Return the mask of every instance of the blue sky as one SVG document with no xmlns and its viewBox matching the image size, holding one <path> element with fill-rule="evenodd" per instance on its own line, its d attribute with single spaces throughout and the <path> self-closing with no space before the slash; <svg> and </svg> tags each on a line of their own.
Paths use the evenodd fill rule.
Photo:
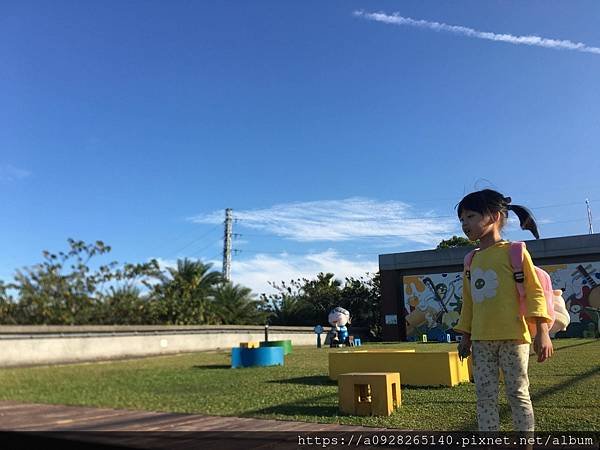
<svg viewBox="0 0 600 450">
<path fill-rule="evenodd" d="M 140 262 L 157 257 L 166 265 L 186 256 L 214 262 L 220 270 L 224 208 L 232 208 L 236 216 L 233 265 L 233 281 L 251 286 L 256 293 L 269 291 L 268 283 L 329 271 L 341 277 L 377 270 L 377 254 L 434 248 L 441 239 L 460 233 L 453 206 L 468 192 L 492 186 L 533 210 L 544 238 L 588 233 L 585 198 L 600 218 L 600 185 L 598 181 L 600 138 L 600 5 L 597 1 L 465 2 L 403 1 L 112 1 L 3 1 L 0 16 L 0 200 L 4 210 L 0 224 L 0 279 L 10 280 L 15 269 L 41 262 L 41 250 L 64 251 L 69 237 L 89 242 L 100 239 L 114 247 L 110 257 L 121 262 Z M 504 236 L 514 240 L 531 238 L 511 221 Z"/>
</svg>

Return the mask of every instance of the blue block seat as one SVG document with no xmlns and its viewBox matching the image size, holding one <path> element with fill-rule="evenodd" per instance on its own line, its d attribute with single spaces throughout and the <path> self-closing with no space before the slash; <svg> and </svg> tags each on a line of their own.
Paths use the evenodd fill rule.
<svg viewBox="0 0 600 450">
<path fill-rule="evenodd" d="M 233 348 L 231 356 L 231 368 L 265 366 L 284 365 L 284 347 L 260 347 L 258 348 Z"/>
</svg>

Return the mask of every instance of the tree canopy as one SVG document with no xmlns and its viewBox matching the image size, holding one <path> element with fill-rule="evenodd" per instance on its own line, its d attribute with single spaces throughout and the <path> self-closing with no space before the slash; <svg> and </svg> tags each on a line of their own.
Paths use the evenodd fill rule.
<svg viewBox="0 0 600 450">
<path fill-rule="evenodd" d="M 287 282 L 271 283 L 276 293 L 256 297 L 248 287 L 224 281 L 220 272 L 213 270 L 211 264 L 186 258 L 177 260 L 176 267 L 161 267 L 155 259 L 139 264 L 111 262 L 99 263 L 95 259 L 107 257 L 112 248 L 101 241 L 90 243 L 69 238 L 67 251 L 56 252 L 42 251 L 42 263 L 17 270 L 12 283 L 0 282 L 0 324 L 44 324 L 51 325 L 118 324 L 122 325 L 161 324 L 169 325 L 240 324 L 306 325 L 327 324 L 329 311 L 337 305 L 349 309 L 353 326 L 368 328 L 373 339 L 381 336 L 379 274 L 369 274 L 365 277 L 340 280 L 331 273 L 318 273 L 314 279 L 303 278 Z"/>
<path fill-rule="evenodd" d="M 356 278 L 348 277 L 343 281 L 336 279 L 333 273 L 319 273 L 314 280 L 305 278 L 292 280 L 288 283 L 270 283 L 278 291 L 273 294 L 262 296 L 270 312 L 270 323 L 277 325 L 328 325 L 328 313 L 336 306 L 340 306 L 350 311 L 352 326 L 368 328 L 371 340 L 381 338 L 381 318 L 380 307 L 381 299 L 379 274 L 367 274 L 367 277 Z"/>
<path fill-rule="evenodd" d="M 474 242 L 464 237 L 457 236 L 453 235 L 450 239 L 443 240 L 437 245 L 436 249 L 451 248 L 467 246 L 471 246 L 478 245 L 479 241 Z"/>
</svg>

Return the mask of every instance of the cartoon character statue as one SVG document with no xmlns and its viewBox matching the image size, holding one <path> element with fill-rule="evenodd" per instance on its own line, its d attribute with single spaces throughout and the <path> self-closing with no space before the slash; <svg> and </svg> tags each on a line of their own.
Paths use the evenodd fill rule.
<svg viewBox="0 0 600 450">
<path fill-rule="evenodd" d="M 350 323 L 350 313 L 345 309 L 340 307 L 336 307 L 329 312 L 328 320 L 332 327 L 330 343 L 331 347 L 340 346 L 347 343 L 349 334 L 346 325 Z"/>
</svg>

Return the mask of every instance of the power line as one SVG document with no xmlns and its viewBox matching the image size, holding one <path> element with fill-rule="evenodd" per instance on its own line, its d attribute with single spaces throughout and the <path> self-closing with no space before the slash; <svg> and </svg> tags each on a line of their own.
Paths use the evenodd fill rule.
<svg viewBox="0 0 600 450">
<path fill-rule="evenodd" d="M 560 204 L 547 205 L 534 207 L 531 207 L 531 209 L 543 209 L 559 207 L 572 206 L 581 206 L 581 202 L 577 202 L 572 202 Z M 598 201 L 596 200 L 591 200 L 594 201 Z"/>
<path fill-rule="evenodd" d="M 410 234 L 388 234 L 366 235 L 357 236 L 353 239 L 368 238 L 387 238 L 404 237 L 427 236 L 431 236 L 439 233 L 412 233 Z M 287 254 L 294 254 L 299 255 L 314 254 L 314 252 L 288 252 L 283 250 L 281 251 L 265 251 L 244 249 L 243 252 L 248 253 L 280 254 L 284 253 Z M 539 224 L 543 227 L 551 226 L 568 223 L 573 223 L 580 222 L 582 219 L 572 219 L 570 220 L 559 221 Z M 242 236 L 252 236 L 269 237 L 274 235 L 272 234 L 247 234 L 243 233 Z M 460 232 L 459 230 L 455 230 L 456 232 Z M 372 253 L 376 255 L 380 253 Z M 370 252 L 365 254 L 371 254 Z"/>
<path fill-rule="evenodd" d="M 226 214 L 224 238 L 223 259 L 223 272 L 225 277 L 230 276 L 231 264 L 231 238 L 233 235 L 231 227 L 233 221 L 238 222 L 243 222 L 247 219 L 241 218 L 234 218 L 231 209 L 227 209 Z M 408 238 L 418 236 L 431 236 L 440 233 L 432 232 L 432 233 L 388 234 L 381 234 L 363 235 L 352 237 L 348 239 L 375 238 Z M 244 252 L 254 254 L 269 254 L 310 255 L 318 254 L 313 252 L 264 251 L 256 250 L 249 250 L 245 249 Z M 252 237 L 286 237 L 274 232 L 269 233 L 236 233 L 235 237 L 241 236 Z M 429 220 L 439 218 L 451 218 L 455 215 L 440 215 L 436 216 L 410 217 L 395 219 L 395 221 L 416 220 Z M 581 205 L 581 202 L 570 202 L 568 203 L 553 204 L 531 207 L 531 209 L 542 209 Z M 543 226 L 552 226 L 560 224 L 578 222 L 582 219 L 573 219 L 571 220 L 559 221 L 541 224 Z M 353 222 L 370 222 L 377 221 L 377 218 L 366 218 L 347 218 Z M 356 256 L 356 253 L 336 253 L 336 255 L 351 255 Z M 380 252 L 375 253 L 359 252 L 365 255 L 379 255 Z M 200 251 L 205 249 L 213 243 L 203 247 Z M 233 250 L 237 254 L 243 250 Z M 387 219 L 381 222 L 388 222 L 391 220 Z M 589 209 L 589 200 L 586 201 Z M 590 229 L 592 221 L 590 216 Z"/>
<path fill-rule="evenodd" d="M 185 249 L 200 242 L 201 241 L 212 232 L 217 229 L 220 225 L 221 224 L 217 224 L 202 235 L 199 237 L 189 242 L 183 246 L 183 247 L 176 251 L 168 254 L 168 256 L 173 256 L 179 253 Z"/>
<path fill-rule="evenodd" d="M 350 217 L 344 218 L 350 222 L 367 222 L 380 221 L 385 223 L 390 222 L 400 222 L 408 220 L 425 220 L 438 219 L 455 218 L 458 216 L 452 215 L 421 216 L 392 218 L 388 217 L 384 218 L 374 217 L 366 217 L 354 218 Z M 572 206 L 581 206 L 581 201 L 575 202 L 561 203 L 538 206 L 529 206 L 529 208 L 534 210 Z M 248 219 L 242 218 L 235 218 L 236 222 L 242 222 L 248 221 Z M 589 200 L 589 202 L 595 202 L 600 200 Z M 251 235 L 243 233 L 246 237 Z M 320 221 L 312 221 L 316 223 Z"/>
<path fill-rule="evenodd" d="M 291 252 L 283 250 L 281 251 L 270 251 L 248 250 L 244 249 L 243 252 L 253 254 L 270 254 L 283 255 L 281 254 L 290 255 L 295 255 L 299 256 L 310 255 L 318 255 L 326 252 L 327 251 L 317 252 L 314 251 L 310 252 Z M 335 255 L 356 256 L 357 252 L 345 252 L 342 253 L 335 251 Z M 372 252 L 358 252 L 363 255 L 377 255 L 381 254 L 380 252 L 370 253 Z"/>
<path fill-rule="evenodd" d="M 346 220 L 353 222 L 370 222 L 380 220 L 387 222 L 391 221 L 414 220 L 438 219 L 443 218 L 455 218 L 455 215 L 441 215 L 437 216 L 431 216 L 413 217 L 409 217 L 393 218 L 387 217 L 383 219 L 374 216 L 372 217 L 363 217 L 359 218 L 345 217 L 340 217 Z M 317 220 L 306 220 L 317 224 L 321 222 Z M 242 222 L 249 220 L 241 218 L 236 220 Z"/>
<path fill-rule="evenodd" d="M 219 240 L 214 240 L 201 248 L 196 250 L 192 253 L 190 253 L 191 255 L 200 256 L 200 253 L 212 246 L 214 246 L 221 243 L 221 239 L 217 239 Z"/>
<path fill-rule="evenodd" d="M 545 223 L 541 223 L 540 226 L 543 227 L 551 225 L 563 224 L 568 223 L 573 223 L 580 222 L 583 220 L 581 219 L 574 219 L 570 220 L 560 221 L 556 221 Z M 597 221 L 598 219 L 594 220 Z"/>
<path fill-rule="evenodd" d="M 178 241 L 184 236 L 186 236 L 192 233 L 198 231 L 194 228 L 192 228 L 192 229 L 184 231 L 180 233 L 174 238 L 166 238 L 166 239 L 162 241 L 162 245 L 157 246 L 157 253 L 159 253 L 163 251 L 168 245 L 172 244 L 177 241 Z"/>
<path fill-rule="evenodd" d="M 222 252 L 220 251 L 218 252 L 209 258 L 206 258 L 207 263 L 208 262 L 213 261 L 217 261 L 217 258 L 222 255 Z"/>
</svg>

